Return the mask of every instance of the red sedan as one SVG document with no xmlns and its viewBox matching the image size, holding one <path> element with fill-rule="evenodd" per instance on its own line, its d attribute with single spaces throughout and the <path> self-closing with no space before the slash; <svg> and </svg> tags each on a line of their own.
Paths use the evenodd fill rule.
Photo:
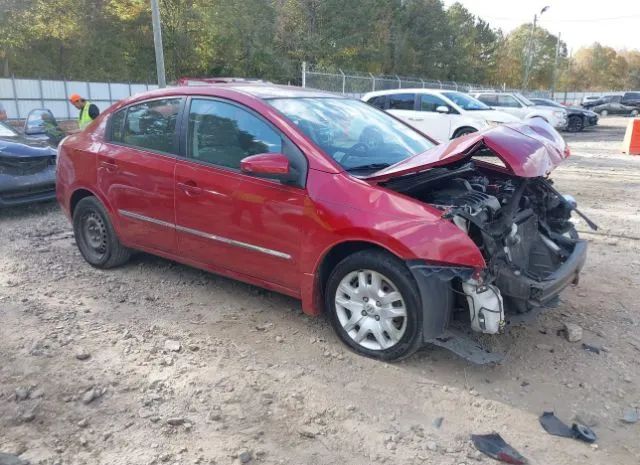
<svg viewBox="0 0 640 465">
<path fill-rule="evenodd" d="M 198 87 L 176 87 L 137 95 L 106 110 L 84 131 L 66 138 L 59 148 L 56 196 L 73 225 L 77 244 L 84 258 L 94 267 L 109 268 L 124 264 L 134 250 L 144 251 L 299 298 L 306 313 L 316 315 L 326 311 L 339 337 L 357 353 L 392 361 L 407 356 L 427 343 L 442 345 L 476 361 L 496 360 L 465 336 L 466 330 L 494 334 L 503 332 L 511 314 L 525 313 L 553 304 L 562 289 L 576 280 L 586 258 L 586 245 L 577 236 L 570 218 L 576 202 L 556 192 L 546 175 L 569 154 L 562 138 L 544 120 L 493 128 L 440 145 L 391 116 L 360 101 L 296 88 L 241 82 Z"/>
</svg>

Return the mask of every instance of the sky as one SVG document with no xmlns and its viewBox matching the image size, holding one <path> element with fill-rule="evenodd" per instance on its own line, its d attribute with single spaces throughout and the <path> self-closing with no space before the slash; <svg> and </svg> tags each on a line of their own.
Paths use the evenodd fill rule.
<svg viewBox="0 0 640 465">
<path fill-rule="evenodd" d="M 506 33 L 523 23 L 532 21 L 534 15 L 547 5 L 551 7 L 539 18 L 539 24 L 553 34 L 561 33 L 561 39 L 567 43 L 570 52 L 574 53 L 581 47 L 590 45 L 596 42 L 618 49 L 640 49 L 640 0 L 469 0 L 457 0 L 476 16 L 483 18 L 493 26 L 501 29 Z M 456 0 L 443 0 L 446 6 L 453 4 Z"/>
</svg>

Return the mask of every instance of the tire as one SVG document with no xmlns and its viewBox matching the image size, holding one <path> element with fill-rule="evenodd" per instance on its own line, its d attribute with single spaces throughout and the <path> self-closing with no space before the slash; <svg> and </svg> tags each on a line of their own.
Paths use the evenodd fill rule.
<svg viewBox="0 0 640 465">
<path fill-rule="evenodd" d="M 470 127 L 464 127 L 457 129 L 453 135 L 452 138 L 453 139 L 469 134 L 476 132 L 477 132 L 477 129 Z"/>
<path fill-rule="evenodd" d="M 574 116 L 570 116 L 569 119 L 567 127 L 567 131 L 570 132 L 581 132 L 584 128 L 584 121 L 582 117 L 575 115 Z"/>
<path fill-rule="evenodd" d="M 635 109 L 631 111 L 630 114 L 631 117 L 637 117 L 639 113 L 639 110 Z"/>
<path fill-rule="evenodd" d="M 131 251 L 120 243 L 104 206 L 95 196 L 82 198 L 75 208 L 73 215 L 73 226 L 76 243 L 83 257 L 88 263 L 97 268 L 106 269 L 120 266 L 128 261 L 131 255 Z"/>
<path fill-rule="evenodd" d="M 341 261 L 331 272 L 325 288 L 325 307 L 331 323 L 339 338 L 356 353 L 375 359 L 387 361 L 396 361 L 409 356 L 422 346 L 423 332 L 423 319 L 421 302 L 418 289 L 412 275 L 403 262 L 390 254 L 382 251 L 370 249 L 354 253 Z M 364 282 L 365 291 L 361 290 Z"/>
<path fill-rule="evenodd" d="M 606 110 L 601 110 L 600 112 L 600 116 L 603 117 L 604 117 L 608 116 L 609 112 Z"/>
</svg>

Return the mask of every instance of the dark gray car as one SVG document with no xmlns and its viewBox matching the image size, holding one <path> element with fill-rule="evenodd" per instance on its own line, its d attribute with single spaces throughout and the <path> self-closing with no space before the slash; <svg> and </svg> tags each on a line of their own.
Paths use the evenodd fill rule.
<svg viewBox="0 0 640 465">
<path fill-rule="evenodd" d="M 39 110 L 27 119 L 24 136 L 7 124 L 0 121 L 0 208 L 19 205 L 28 203 L 55 199 L 55 170 L 57 152 L 56 147 L 64 135 L 48 110 Z"/>
</svg>

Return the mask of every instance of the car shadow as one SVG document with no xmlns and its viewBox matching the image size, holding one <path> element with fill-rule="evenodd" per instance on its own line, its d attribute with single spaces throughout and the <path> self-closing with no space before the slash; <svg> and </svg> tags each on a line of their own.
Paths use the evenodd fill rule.
<svg viewBox="0 0 640 465">
<path fill-rule="evenodd" d="M 34 217 L 45 216 L 54 211 L 59 209 L 58 203 L 54 199 L 49 201 L 15 206 L 0 208 L 0 221 L 7 219 L 16 219 Z"/>
</svg>

